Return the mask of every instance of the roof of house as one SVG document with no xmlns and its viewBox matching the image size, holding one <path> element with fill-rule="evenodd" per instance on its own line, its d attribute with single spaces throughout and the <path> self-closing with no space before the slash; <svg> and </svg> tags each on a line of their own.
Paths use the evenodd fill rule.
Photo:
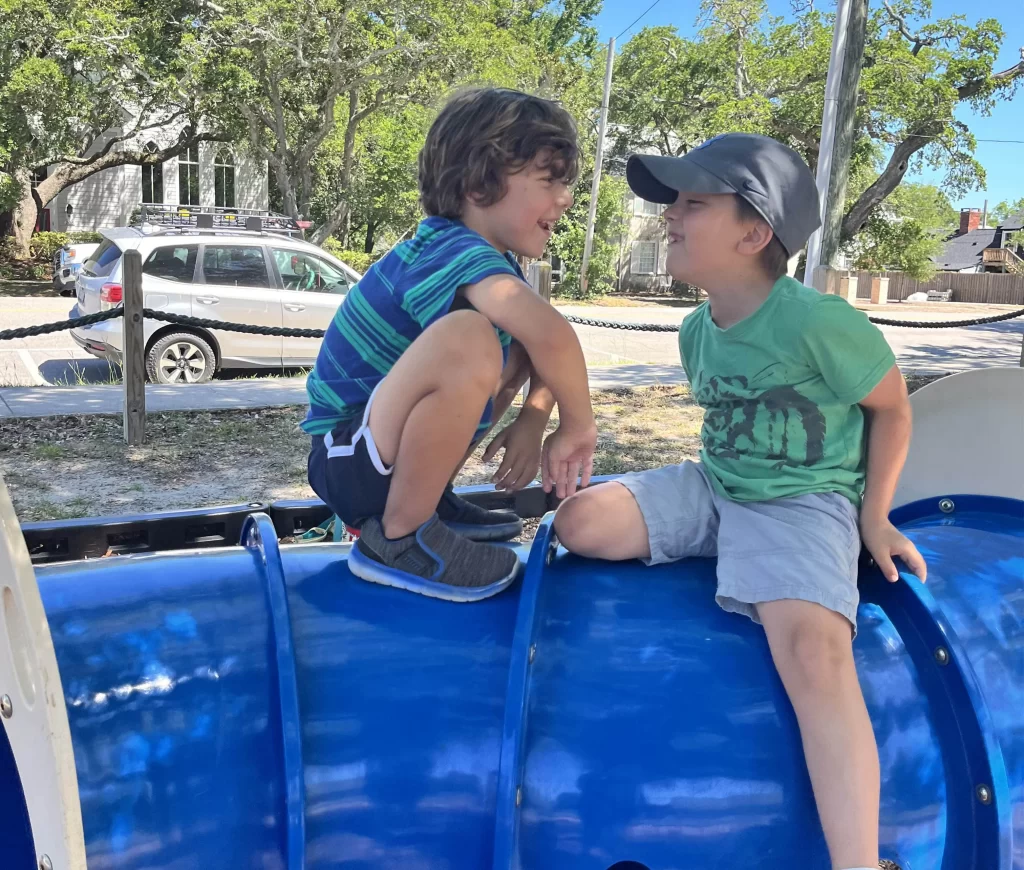
<svg viewBox="0 0 1024 870">
<path fill-rule="evenodd" d="M 1024 229 L 1024 211 L 1009 217 L 1002 223 L 1001 228 L 1005 231 L 1015 231 Z"/>
<path fill-rule="evenodd" d="M 998 239 L 1001 235 L 1001 230 L 996 228 L 979 228 L 962 235 L 954 236 L 947 240 L 945 250 L 933 259 L 939 271 L 957 271 L 979 265 L 982 259 L 982 250 L 991 247 L 998 247 Z"/>
</svg>

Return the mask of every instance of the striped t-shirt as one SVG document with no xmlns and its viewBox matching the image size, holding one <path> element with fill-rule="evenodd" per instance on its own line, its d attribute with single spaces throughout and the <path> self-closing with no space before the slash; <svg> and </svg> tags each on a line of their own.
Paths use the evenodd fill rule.
<svg viewBox="0 0 1024 870">
<path fill-rule="evenodd" d="M 510 274 L 525 280 L 513 255 L 500 253 L 487 240 L 458 221 L 433 216 L 421 221 L 413 238 L 397 246 L 374 265 L 348 293 L 328 327 L 313 372 L 306 378 L 310 409 L 301 427 L 311 435 L 325 434 L 340 423 L 361 415 L 371 394 L 409 345 L 432 323 L 449 312 L 459 288 L 496 274 Z M 511 337 L 496 328 L 506 362 Z M 492 405 L 489 401 L 477 432 L 489 426 Z"/>
</svg>

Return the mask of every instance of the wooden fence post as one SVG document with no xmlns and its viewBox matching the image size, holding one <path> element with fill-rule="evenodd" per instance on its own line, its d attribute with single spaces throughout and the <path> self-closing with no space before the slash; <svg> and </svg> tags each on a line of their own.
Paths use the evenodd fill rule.
<svg viewBox="0 0 1024 870">
<path fill-rule="evenodd" d="M 124 253 L 122 282 L 124 312 L 123 323 L 124 438 L 129 446 L 142 445 L 145 440 L 145 383 L 146 377 L 144 355 L 142 268 L 141 254 L 136 250 L 130 250 Z"/>
</svg>

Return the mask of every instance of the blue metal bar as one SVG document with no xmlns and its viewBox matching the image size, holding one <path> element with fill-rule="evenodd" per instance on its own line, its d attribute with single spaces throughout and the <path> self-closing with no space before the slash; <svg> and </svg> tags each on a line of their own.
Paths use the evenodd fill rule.
<svg viewBox="0 0 1024 870">
<path fill-rule="evenodd" d="M 536 650 L 534 646 L 538 606 L 545 567 L 555 543 L 552 513 L 539 527 L 531 549 L 520 593 L 518 610 L 512 642 L 498 773 L 497 801 L 495 822 L 493 870 L 511 870 L 518 867 L 518 833 L 519 809 L 522 799 L 523 752 L 527 725 L 531 672 Z"/>
<path fill-rule="evenodd" d="M 260 565 L 265 586 L 274 656 L 274 668 L 277 678 L 287 825 L 285 850 L 288 870 L 305 870 L 305 794 L 302 743 L 302 727 L 294 650 L 284 570 L 274 525 L 267 514 L 261 512 L 249 516 L 242 531 L 242 544 L 249 550 Z"/>
</svg>

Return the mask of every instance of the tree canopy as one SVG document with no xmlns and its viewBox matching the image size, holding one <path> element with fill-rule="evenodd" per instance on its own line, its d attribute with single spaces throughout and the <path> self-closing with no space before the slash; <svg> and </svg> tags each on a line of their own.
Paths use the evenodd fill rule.
<svg viewBox="0 0 1024 870">
<path fill-rule="evenodd" d="M 203 140 L 230 141 L 267 164 L 273 206 L 313 222 L 315 242 L 334 236 L 344 248 L 373 252 L 401 237 L 419 219 L 415 158 L 438 107 L 455 88 L 476 83 L 516 87 L 561 101 L 578 121 L 583 152 L 576 204 L 557 229 L 553 244 L 571 275 L 578 268 L 593 166 L 605 55 L 594 24 L 601 0 L 315 0 L 0 0 L 0 209 L 11 213 L 18 245 L 25 250 L 39 210 L 63 189 L 107 167 L 164 162 Z M 765 0 L 703 0 L 692 38 L 666 26 L 643 28 L 618 49 L 609 121 L 611 176 L 602 180 L 592 281 L 608 285 L 614 272 L 608 252 L 622 217 L 618 158 L 637 150 L 679 155 L 716 133 L 738 130 L 762 132 L 790 143 L 816 167 L 833 16 L 807 3 L 786 19 L 768 16 Z M 941 191 L 955 198 L 986 183 L 984 169 L 975 157 L 975 138 L 955 112 L 966 105 L 983 114 L 1013 95 L 1024 75 L 1024 60 L 1000 71 L 995 65 L 1004 34 L 997 20 L 933 16 L 929 0 L 877 0 L 870 16 L 843 233 L 847 241 L 867 232 L 864 250 L 925 249 L 937 232 L 914 199 L 932 195 L 901 184 L 906 174 L 928 166 L 941 173 Z M 141 147 L 156 129 L 175 131 L 154 153 Z M 921 229 L 921 245 L 907 245 L 908 219 Z"/>
</svg>

